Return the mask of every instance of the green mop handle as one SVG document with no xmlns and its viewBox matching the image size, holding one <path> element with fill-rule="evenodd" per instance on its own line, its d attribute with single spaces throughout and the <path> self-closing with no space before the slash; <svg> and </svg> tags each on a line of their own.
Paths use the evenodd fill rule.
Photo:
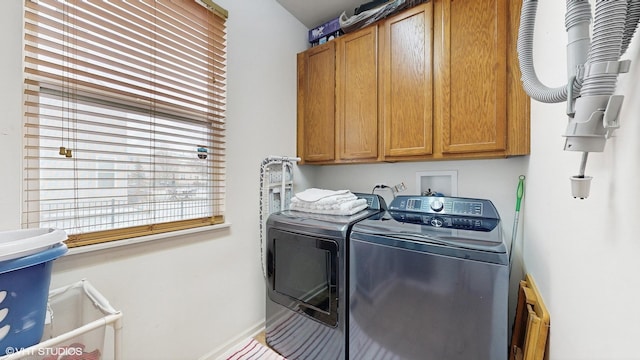
<svg viewBox="0 0 640 360">
<path fill-rule="evenodd" d="M 516 212 L 520 212 L 521 201 L 523 196 L 524 190 L 524 181 L 525 177 L 524 175 L 520 175 L 519 179 L 519 183 L 517 189 L 517 191 Z"/>
<path fill-rule="evenodd" d="M 511 258 L 514 246 L 516 240 L 519 220 L 519 214 L 521 205 L 521 201 L 524 193 L 524 182 L 525 178 L 524 174 L 519 176 L 519 181 L 517 189 L 517 194 L 516 207 L 513 226 L 512 231 L 512 237 L 510 245 L 509 254 L 509 262 L 511 266 Z"/>
</svg>

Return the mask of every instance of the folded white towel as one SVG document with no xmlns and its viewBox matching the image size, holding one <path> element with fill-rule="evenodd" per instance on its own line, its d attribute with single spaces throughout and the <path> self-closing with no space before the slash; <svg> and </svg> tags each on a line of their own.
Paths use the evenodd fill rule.
<svg viewBox="0 0 640 360">
<path fill-rule="evenodd" d="M 314 203 L 319 205 L 336 204 L 357 199 L 357 196 L 351 193 L 352 192 L 347 192 L 347 193 L 330 196 L 320 199 L 314 202 Z"/>
<path fill-rule="evenodd" d="M 347 216 L 355 214 L 363 210 L 365 210 L 368 206 L 365 201 L 365 203 L 347 210 L 322 210 L 322 214 Z"/>
<path fill-rule="evenodd" d="M 298 202 L 291 202 L 290 209 L 300 211 L 320 214 L 339 215 L 352 215 L 367 208 L 367 203 L 366 199 L 357 199 L 356 199 L 332 205 L 316 206 L 312 203 Z"/>
<path fill-rule="evenodd" d="M 312 188 L 303 191 L 295 194 L 295 196 L 300 200 L 308 202 L 315 202 L 324 198 L 346 194 L 350 194 L 349 190 L 336 190 L 338 191 L 331 190 Z"/>
<path fill-rule="evenodd" d="M 291 202 L 300 204 L 303 206 L 315 207 L 330 206 L 343 203 L 349 201 L 356 200 L 357 196 L 349 192 L 349 193 L 342 194 L 326 197 L 313 202 L 304 201 L 295 196 L 291 200 Z"/>
</svg>

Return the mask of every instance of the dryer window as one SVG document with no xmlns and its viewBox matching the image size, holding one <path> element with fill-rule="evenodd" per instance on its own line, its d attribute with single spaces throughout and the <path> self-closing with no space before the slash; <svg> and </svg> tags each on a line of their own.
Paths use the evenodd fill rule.
<svg viewBox="0 0 640 360">
<path fill-rule="evenodd" d="M 281 238 L 275 240 L 275 290 L 307 304 L 318 310 L 329 313 L 330 307 L 330 287 L 331 275 L 328 271 L 331 267 L 331 258 L 329 250 L 306 246 L 295 239 Z"/>
<path fill-rule="evenodd" d="M 272 299 L 294 310 L 302 312 L 323 322 L 333 325 L 337 318 L 337 252 L 338 246 L 335 241 L 317 238 L 304 235 L 285 232 L 275 230 L 273 234 L 273 271 L 271 281 L 271 289 L 281 296 L 270 294 Z M 289 300 L 285 300 L 281 295 L 285 295 Z"/>
</svg>

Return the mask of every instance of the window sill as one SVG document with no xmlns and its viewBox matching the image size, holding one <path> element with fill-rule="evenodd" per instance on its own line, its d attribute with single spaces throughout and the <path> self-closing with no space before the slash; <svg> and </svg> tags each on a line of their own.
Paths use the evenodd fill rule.
<svg viewBox="0 0 640 360">
<path fill-rule="evenodd" d="M 231 224 L 227 222 L 209 226 L 205 226 L 182 230 L 162 233 L 120 240 L 97 244 L 70 248 L 65 256 L 69 256 L 93 252 L 108 249 L 143 243 L 191 234 L 213 231 L 229 228 Z"/>
</svg>

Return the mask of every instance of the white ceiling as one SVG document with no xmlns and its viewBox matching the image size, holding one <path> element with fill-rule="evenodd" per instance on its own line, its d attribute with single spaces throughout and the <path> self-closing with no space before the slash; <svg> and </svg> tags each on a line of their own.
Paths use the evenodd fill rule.
<svg viewBox="0 0 640 360">
<path fill-rule="evenodd" d="M 327 21 L 337 17 L 344 11 L 348 16 L 352 16 L 355 8 L 362 4 L 369 2 L 369 0 L 275 0 L 280 4 L 309 29 L 311 29 Z"/>
</svg>

